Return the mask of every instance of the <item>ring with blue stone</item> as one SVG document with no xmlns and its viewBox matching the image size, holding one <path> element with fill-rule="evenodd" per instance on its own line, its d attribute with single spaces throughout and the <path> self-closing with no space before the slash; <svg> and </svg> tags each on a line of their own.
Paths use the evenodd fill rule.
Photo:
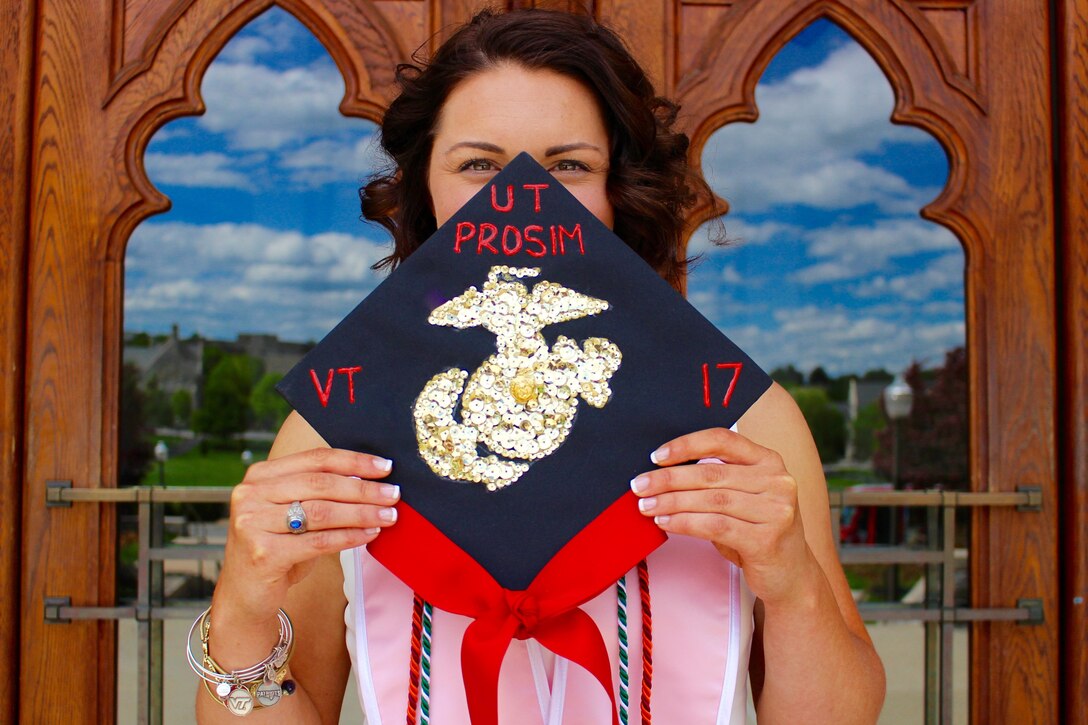
<svg viewBox="0 0 1088 725">
<path fill-rule="evenodd" d="M 289 506 L 286 519 L 288 529 L 290 533 L 297 534 L 304 533 L 307 529 L 307 524 L 306 515 L 300 501 L 294 501 Z"/>
</svg>

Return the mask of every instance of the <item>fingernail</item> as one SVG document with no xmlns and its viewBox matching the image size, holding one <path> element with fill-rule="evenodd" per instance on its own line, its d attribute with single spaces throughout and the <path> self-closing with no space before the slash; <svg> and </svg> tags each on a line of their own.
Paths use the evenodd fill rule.
<svg viewBox="0 0 1088 725">
<path fill-rule="evenodd" d="M 649 485 L 649 478 L 644 475 L 639 475 L 630 481 L 630 485 L 633 492 L 637 494 L 646 490 Z"/>
<path fill-rule="evenodd" d="M 383 458 L 375 458 L 374 463 L 375 467 L 382 471 L 387 472 L 391 471 L 393 463 L 391 460 Z"/>
<path fill-rule="evenodd" d="M 396 522 L 397 518 L 397 510 L 394 508 L 383 508 L 377 513 L 380 520 L 390 523 Z"/>
<path fill-rule="evenodd" d="M 393 484 L 384 484 L 380 487 L 380 491 L 383 497 L 395 500 L 399 500 L 400 494 L 400 486 Z"/>
<path fill-rule="evenodd" d="M 660 462 L 666 459 L 668 455 L 668 446 L 663 446 L 653 452 L 650 456 L 651 461 L 656 464 L 660 464 Z"/>
<path fill-rule="evenodd" d="M 660 515 L 654 517 L 654 522 L 659 526 L 663 526 L 667 525 L 672 516 L 666 515 Z"/>
<path fill-rule="evenodd" d="M 381 532 L 381 528 L 376 527 L 374 528 L 369 528 L 364 530 L 365 534 L 374 536 Z"/>
<path fill-rule="evenodd" d="M 647 498 L 641 499 L 638 502 L 638 506 L 641 512 L 646 512 L 651 510 L 657 505 L 657 501 L 655 497 L 651 497 Z"/>
</svg>

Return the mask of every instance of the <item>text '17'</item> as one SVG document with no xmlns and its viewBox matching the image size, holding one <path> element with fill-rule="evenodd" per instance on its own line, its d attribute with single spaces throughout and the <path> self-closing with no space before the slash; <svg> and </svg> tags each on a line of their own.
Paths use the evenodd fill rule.
<svg viewBox="0 0 1088 725">
<path fill-rule="evenodd" d="M 702 364 L 703 396 L 704 406 L 708 408 L 712 407 L 712 389 L 720 390 L 719 384 L 726 389 L 721 403 L 721 407 L 728 407 L 744 364 L 736 361 L 729 363 L 716 363 L 715 370 L 732 371 L 723 374 L 714 376 L 713 387 L 711 376 L 711 368 L 709 363 Z M 728 383 L 725 382 L 728 377 Z"/>
</svg>

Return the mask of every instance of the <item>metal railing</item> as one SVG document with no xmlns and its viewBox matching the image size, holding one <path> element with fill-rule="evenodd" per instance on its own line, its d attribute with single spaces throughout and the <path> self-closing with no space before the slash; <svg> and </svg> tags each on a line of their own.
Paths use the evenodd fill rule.
<svg viewBox="0 0 1088 725">
<path fill-rule="evenodd" d="M 867 564 L 890 566 L 913 564 L 925 567 L 926 599 L 921 605 L 860 603 L 859 608 L 865 621 L 921 621 L 925 627 L 925 722 L 947 724 L 952 722 L 952 636 L 956 624 L 999 621 L 1032 624 L 1042 623 L 1041 599 L 1023 599 L 1006 608 L 973 608 L 956 606 L 955 591 L 957 509 L 980 507 L 1015 507 L 1023 511 L 1039 511 L 1043 499 L 1038 489 L 1025 489 L 1013 492 L 908 491 L 904 492 L 842 491 L 829 492 L 833 533 L 839 542 L 841 509 L 850 506 L 892 508 L 918 507 L 926 509 L 925 547 L 868 545 L 840 547 L 840 560 L 845 566 Z M 77 503 L 136 504 L 138 551 L 136 596 L 134 602 L 114 607 L 74 606 L 68 597 L 46 597 L 44 615 L 47 622 L 61 624 L 75 620 L 136 620 L 138 657 L 137 718 L 141 725 L 161 725 L 163 716 L 163 620 L 194 619 L 208 602 L 168 603 L 164 594 L 163 562 L 173 560 L 221 561 L 224 546 L 202 544 L 164 545 L 163 506 L 168 503 L 229 503 L 231 487 L 188 487 L 72 488 L 70 481 L 48 481 L 46 506 L 70 506 Z"/>
</svg>

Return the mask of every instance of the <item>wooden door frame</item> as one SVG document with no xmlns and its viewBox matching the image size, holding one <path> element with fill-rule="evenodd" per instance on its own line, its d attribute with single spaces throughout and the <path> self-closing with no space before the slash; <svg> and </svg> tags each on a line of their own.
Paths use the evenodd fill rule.
<svg viewBox="0 0 1088 725">
<path fill-rule="evenodd" d="M 753 89 L 775 46 L 815 17 L 830 17 L 851 32 L 881 64 L 897 91 L 897 116 L 937 135 L 963 171 L 926 213 L 953 228 L 966 243 L 974 281 L 967 291 L 972 401 L 972 473 L 974 490 L 1009 490 L 1026 483 L 1043 487 L 1041 526 L 1002 512 L 982 513 L 975 521 L 974 584 L 977 606 L 1012 606 L 1019 597 L 1044 599 L 1044 626 L 978 625 L 973 640 L 972 714 L 975 721 L 1049 720 L 1088 709 L 1088 663 L 1085 610 L 1066 601 L 1088 586 L 1088 445 L 1084 411 L 1088 405 L 1088 188 L 1082 172 L 1088 162 L 1088 115 L 1082 90 L 1088 86 L 1088 66 L 1081 42 L 1088 23 L 1076 0 L 1001 0 L 784 0 L 736 1 L 596 0 L 595 12 L 620 27 L 666 93 L 686 99 L 697 150 L 716 124 L 754 114 Z M 43 716 L 53 693 L 65 691 L 87 722 L 109 721 L 114 715 L 112 674 L 60 668 L 59 661 L 113 662 L 113 629 L 111 624 L 45 625 L 42 596 L 66 594 L 82 605 L 110 604 L 113 578 L 113 510 L 108 505 L 45 510 L 45 479 L 71 479 L 75 486 L 98 486 L 114 480 L 124 242 L 137 223 L 168 204 L 146 179 L 141 156 L 152 133 L 170 119 L 200 110 L 199 77 L 230 35 L 274 0 L 172 0 L 153 29 L 117 22 L 125 0 L 22 0 L 0 10 L 0 87 L 13 102 L 0 109 L 0 337 L 0 426 L 13 433 L 0 451 L 0 499 L 9 511 L 22 509 L 21 545 L 0 547 L 0 585 L 23 595 L 4 598 L 0 612 L 0 687 L 21 694 L 0 704 L 0 720 Z M 335 29 L 330 8 L 347 0 L 281 0 L 325 42 L 348 82 L 345 111 L 373 117 L 391 76 L 368 72 L 374 63 L 343 43 L 354 30 Z M 995 48 L 977 70 L 990 80 L 981 101 L 955 101 L 971 74 L 957 73 L 953 57 L 934 45 L 925 12 L 961 11 Z M 758 14 L 783 16 L 733 86 L 708 101 L 697 91 L 717 57 L 713 48 Z M 425 42 L 389 18 L 370 14 L 366 31 L 392 45 L 385 62 Z M 476 0 L 425 0 L 424 37 L 465 17 Z M 912 35 L 927 40 L 934 72 L 891 48 L 887 38 Z M 71 545 L 92 541 L 89 567 L 58 567 Z M 986 132 L 972 136 L 958 125 L 974 103 Z M 698 30 L 684 24 L 690 8 L 718 17 Z M 986 149 L 1022 147 L 1034 168 Z M 993 78 L 1029 79 L 999 94 Z M 1000 547 L 1008 539 L 1024 545 L 1017 558 Z M 998 207 L 981 224 L 978 204 Z M 124 43 L 129 32 L 143 33 L 143 43 Z M 1025 389 L 1050 402 L 1035 407 Z M 131 6 L 149 6 L 158 0 L 126 0 Z M 1055 408 L 1060 383 L 1066 403 Z M 1020 43 L 1023 32 L 1038 42 Z M 703 48 L 692 55 L 682 44 Z"/>
<path fill-rule="evenodd" d="M 25 338 L 26 268 L 29 152 L 31 148 L 32 94 L 36 8 L 33 2 L 6 3 L 0 10 L 0 99 L 5 100 L 0 105 L 0 372 L 0 461 L 0 502 L 9 522 L 21 519 L 23 443 L 23 406 Z M 0 692 L 17 693 L 19 663 L 18 633 L 20 628 L 20 584 L 22 536 L 9 530 L 0 547 L 0 609 Z M 0 722 L 16 722 L 17 698 L 0 698 Z"/>
<path fill-rule="evenodd" d="M 1077 0 L 1062 0 L 1056 4 L 1056 117 L 1057 121 L 1055 157 L 1059 230 L 1059 341 L 1062 392 L 1059 396 L 1061 485 L 1061 541 L 1062 575 L 1059 589 L 1061 597 L 1062 684 L 1062 722 L 1071 722 L 1088 710 L 1088 594 L 1088 409 L 1088 174 L 1088 50 L 1084 41 L 1088 36 L 1088 8 Z"/>
</svg>

